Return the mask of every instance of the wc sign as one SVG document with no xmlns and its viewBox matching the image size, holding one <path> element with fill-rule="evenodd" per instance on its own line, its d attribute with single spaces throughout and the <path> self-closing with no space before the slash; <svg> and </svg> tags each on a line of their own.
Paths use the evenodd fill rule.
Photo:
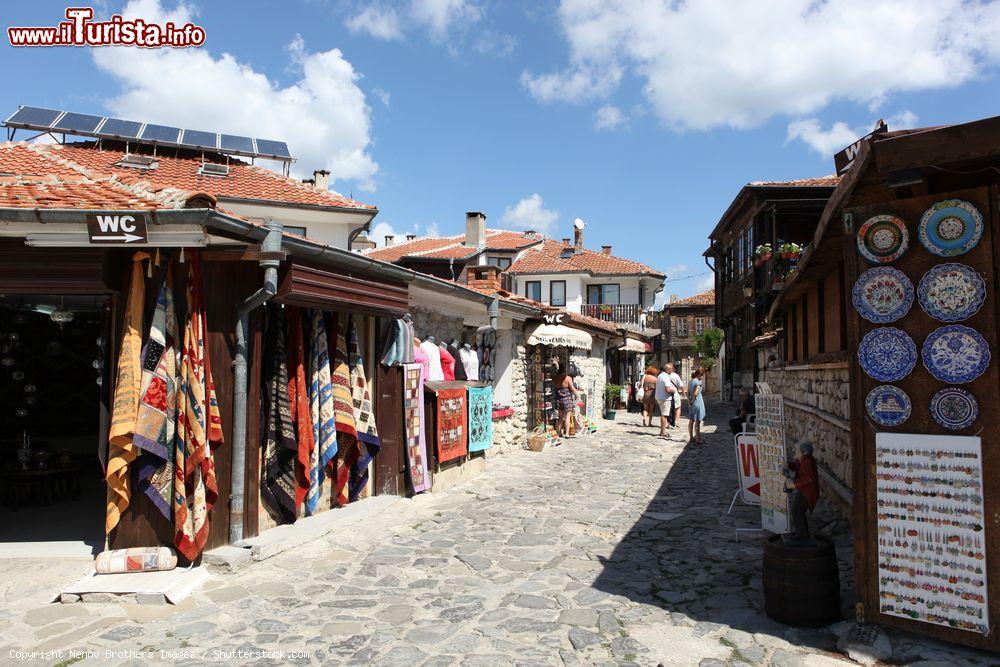
<svg viewBox="0 0 1000 667">
<path fill-rule="evenodd" d="M 89 243 L 94 244 L 110 244 L 115 245 L 144 244 L 148 242 L 146 220 L 144 214 L 110 214 L 106 215 L 86 215 Z"/>
<path fill-rule="evenodd" d="M 740 498 L 746 505 L 761 505 L 760 488 L 760 472 L 757 437 L 753 434 L 738 434 L 735 438 L 736 454 L 738 473 Z"/>
</svg>

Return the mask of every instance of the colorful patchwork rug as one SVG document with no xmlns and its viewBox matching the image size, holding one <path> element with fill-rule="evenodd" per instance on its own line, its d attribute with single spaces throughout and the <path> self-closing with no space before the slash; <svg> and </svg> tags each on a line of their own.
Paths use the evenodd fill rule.
<svg viewBox="0 0 1000 667">
<path fill-rule="evenodd" d="M 144 452 L 138 476 L 138 487 L 152 502 L 165 518 L 171 519 L 174 472 L 173 468 L 177 411 L 177 327 L 173 300 L 171 268 L 168 262 L 164 269 L 164 278 L 159 291 L 147 341 L 142 358 L 142 388 L 133 444 Z"/>
<path fill-rule="evenodd" d="M 310 410 L 315 445 L 312 452 L 310 474 L 310 486 L 305 502 L 307 514 L 314 514 L 317 509 L 322 484 L 325 476 L 323 471 L 335 460 L 338 450 L 334 417 L 333 391 L 329 358 L 328 340 L 323 312 L 314 309 L 311 313 L 310 344 Z"/>
<path fill-rule="evenodd" d="M 427 455 L 424 422 L 424 402 L 423 365 L 419 363 L 403 364 L 404 372 L 404 384 L 403 399 L 406 446 L 407 470 L 414 493 L 422 492 L 430 488 L 430 473 L 427 468 Z"/>
<path fill-rule="evenodd" d="M 264 362 L 266 371 L 264 376 L 265 418 L 264 448 L 261 467 L 261 500 L 271 516 L 278 524 L 293 523 L 296 519 L 295 496 L 297 485 L 294 468 L 298 453 L 298 444 L 296 438 L 288 389 L 289 381 L 286 352 L 285 311 L 279 306 L 270 306 Z"/>
<path fill-rule="evenodd" d="M 287 307 L 286 318 L 288 325 L 288 338 L 287 342 L 289 378 L 288 392 L 297 441 L 295 506 L 297 514 L 309 491 L 312 462 L 312 453 L 314 448 L 313 427 L 308 390 L 306 383 L 306 361 L 302 322 L 303 312 L 295 307 Z"/>
<path fill-rule="evenodd" d="M 340 505 L 346 505 L 348 501 L 348 485 L 351 468 L 360 456 L 354 411 L 348 352 L 346 338 L 347 316 L 334 314 L 333 319 L 334 342 L 332 372 L 333 398 L 339 454 L 334 485 L 334 499 Z"/>
<path fill-rule="evenodd" d="M 349 501 L 352 502 L 361 496 L 367 484 L 369 475 L 368 466 L 381 449 L 381 440 L 378 434 L 369 387 L 364 366 L 364 360 L 361 350 L 355 318 L 351 317 L 349 339 L 349 360 L 356 428 L 359 442 L 359 454 L 352 467 L 349 486 Z"/>
<path fill-rule="evenodd" d="M 466 388 L 444 389 L 436 390 L 437 422 L 436 438 L 437 444 L 437 459 L 440 464 L 463 456 L 468 453 L 468 418 L 466 398 Z"/>
<path fill-rule="evenodd" d="M 468 425 L 468 452 L 474 452 L 486 450 L 493 444 L 493 422 L 492 418 L 493 404 L 493 387 L 477 387 L 469 386 L 468 391 L 468 408 L 469 412 Z"/>
</svg>

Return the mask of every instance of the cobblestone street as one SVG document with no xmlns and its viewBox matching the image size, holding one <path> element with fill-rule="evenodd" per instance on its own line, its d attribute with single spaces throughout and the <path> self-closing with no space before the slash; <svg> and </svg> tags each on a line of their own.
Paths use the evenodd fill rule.
<svg viewBox="0 0 1000 667">
<path fill-rule="evenodd" d="M 0 622 L 4 657 L 12 650 L 92 649 L 101 653 L 77 664 L 104 664 L 104 649 L 156 651 L 153 660 L 177 660 L 190 664 L 235 658 L 219 651 L 275 651 L 266 662 L 410 665 L 602 664 L 683 665 L 766 664 L 781 666 L 855 664 L 836 654 L 833 630 L 794 630 L 764 617 L 760 577 L 761 549 L 754 534 L 737 538 L 734 528 L 756 526 L 758 509 L 740 506 L 726 516 L 735 485 L 731 435 L 717 431 L 729 408 L 711 403 L 705 446 L 686 445 L 686 423 L 666 441 L 640 425 L 640 416 L 619 413 L 619 422 L 540 454 L 522 451 L 490 460 L 486 474 L 442 494 L 433 494 L 395 506 L 403 508 L 344 534 L 336 534 L 229 575 L 214 575 L 207 587 L 178 606 L 149 607 L 132 604 L 45 604 L 45 594 L 86 570 L 86 564 L 8 561 L 3 567 L 19 576 L 3 590 L 8 613 Z M 894 662 L 987 663 L 985 655 L 893 634 Z M 841 557 L 848 555 L 846 537 L 840 537 Z M 816 527 L 823 529 L 830 518 L 816 517 Z"/>
</svg>

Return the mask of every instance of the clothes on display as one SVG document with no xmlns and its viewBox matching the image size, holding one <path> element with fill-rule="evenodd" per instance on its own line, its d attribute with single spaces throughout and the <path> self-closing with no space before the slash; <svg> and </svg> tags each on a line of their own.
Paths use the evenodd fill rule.
<svg viewBox="0 0 1000 667">
<path fill-rule="evenodd" d="M 440 360 L 442 368 L 442 373 L 444 381 L 453 381 L 456 379 L 455 372 L 455 368 L 456 364 L 455 359 L 450 353 L 443 342 L 439 347 Z"/>
<path fill-rule="evenodd" d="M 430 376 L 430 359 L 424 350 L 420 345 L 416 345 L 413 351 L 415 363 L 419 364 L 421 368 L 421 382 L 426 382 Z"/>
<path fill-rule="evenodd" d="M 389 366 L 409 363 L 413 363 L 414 332 L 412 322 L 408 314 L 402 318 L 393 320 L 389 323 L 386 339 L 380 359 L 381 364 Z"/>
<path fill-rule="evenodd" d="M 460 355 L 460 360 L 464 370 L 467 379 L 472 380 L 479 380 L 479 362 L 477 353 L 472 348 L 470 344 L 465 343 L 459 353 Z"/>
<path fill-rule="evenodd" d="M 429 337 L 419 344 L 421 349 L 427 357 L 429 362 L 429 374 L 428 379 L 431 381 L 444 381 L 444 376 L 441 361 L 441 355 L 438 347 L 435 343 L 433 337 Z"/>
<path fill-rule="evenodd" d="M 461 349 L 456 339 L 452 339 L 448 344 L 447 349 L 453 360 L 453 366 L 454 380 L 463 381 L 469 379 L 466 372 L 464 363 L 462 362 L 461 355 Z"/>
</svg>

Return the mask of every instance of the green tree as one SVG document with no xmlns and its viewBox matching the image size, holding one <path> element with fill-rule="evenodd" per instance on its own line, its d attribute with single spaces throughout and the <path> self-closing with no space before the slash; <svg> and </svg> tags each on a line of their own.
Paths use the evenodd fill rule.
<svg viewBox="0 0 1000 667">
<path fill-rule="evenodd" d="M 724 331 L 715 327 L 706 329 L 701 333 L 695 335 L 695 347 L 703 366 L 707 369 L 711 369 L 715 364 L 722 344 L 724 339 Z"/>
</svg>

